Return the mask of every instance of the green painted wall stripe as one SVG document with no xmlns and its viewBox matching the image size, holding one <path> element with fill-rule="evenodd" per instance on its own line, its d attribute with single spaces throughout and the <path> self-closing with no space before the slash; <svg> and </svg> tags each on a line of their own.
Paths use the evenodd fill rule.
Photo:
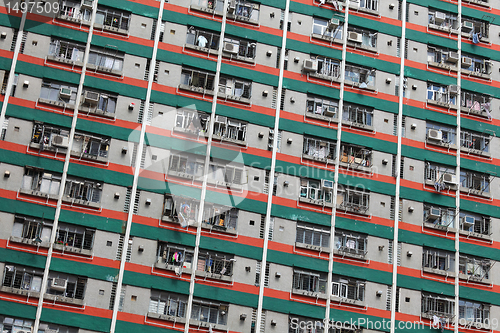
<svg viewBox="0 0 500 333">
<path fill-rule="evenodd" d="M 4 248 L 0 248 L 0 257 L 4 259 L 6 263 L 7 263 L 41 269 L 45 269 L 46 257 L 42 255 L 38 255 L 31 253 L 23 252 Z"/>
<path fill-rule="evenodd" d="M 139 15 L 152 18 L 158 18 L 158 9 L 152 6 L 148 6 L 134 1 L 121 1 L 118 3 L 113 0 L 99 0 L 99 8 L 102 6 L 106 6 L 118 9 L 124 11 L 132 12 L 136 15 Z"/>
<path fill-rule="evenodd" d="M 204 298 L 208 300 L 221 301 L 219 302 L 234 304 L 249 307 L 256 308 L 258 303 L 258 295 L 235 291 L 233 290 L 221 288 L 217 286 L 211 286 L 200 284 L 196 284 L 194 290 L 194 297 Z M 230 307 L 228 311 L 231 311 Z"/>
<path fill-rule="evenodd" d="M 127 285 L 131 285 L 148 289 L 154 289 L 184 294 L 187 295 L 189 294 L 189 282 L 180 280 L 172 279 L 165 278 L 164 276 L 154 275 L 150 275 L 134 272 L 129 271 L 125 271 L 123 275 L 123 283 Z"/>
<path fill-rule="evenodd" d="M 131 227 L 131 235 L 139 237 L 146 239 L 157 240 L 186 246 L 190 246 L 194 247 L 195 243 L 195 236 L 190 234 L 169 229 L 162 228 L 143 225 L 141 224 L 133 223 Z"/>
<path fill-rule="evenodd" d="M 61 272 L 73 275 L 85 276 L 89 278 L 106 281 L 116 281 L 118 274 L 118 269 L 100 266 L 89 263 L 85 263 L 53 257 L 51 262 L 50 271 L 56 271 Z"/>
<path fill-rule="evenodd" d="M 179 331 L 156 326 L 152 326 L 117 320 L 116 323 L 116 332 L 125 333 L 135 333 L 139 332 L 144 333 L 178 333 Z"/>
<path fill-rule="evenodd" d="M 41 321 L 51 323 L 84 329 L 101 332 L 109 332 L 110 325 L 111 323 L 111 319 L 93 316 L 77 313 L 64 311 L 48 308 L 44 308 L 41 314 Z"/>
</svg>

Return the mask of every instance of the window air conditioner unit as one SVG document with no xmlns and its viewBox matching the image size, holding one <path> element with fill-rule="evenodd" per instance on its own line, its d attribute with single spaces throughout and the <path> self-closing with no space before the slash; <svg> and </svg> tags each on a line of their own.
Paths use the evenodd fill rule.
<svg viewBox="0 0 500 333">
<path fill-rule="evenodd" d="M 335 106 L 330 106 L 324 111 L 324 115 L 330 117 L 334 117 L 337 112 L 338 108 Z"/>
<path fill-rule="evenodd" d="M 228 9 L 228 13 L 230 14 L 234 14 L 236 7 L 236 0 L 231 0 L 230 2 L 229 0 Z"/>
<path fill-rule="evenodd" d="M 52 278 L 50 284 L 50 289 L 58 291 L 65 291 L 67 286 L 67 280 L 59 278 Z"/>
<path fill-rule="evenodd" d="M 462 223 L 464 227 L 469 228 L 473 226 L 475 222 L 475 220 L 473 216 L 463 216 L 462 219 Z"/>
<path fill-rule="evenodd" d="M 83 8 L 92 9 L 92 4 L 93 0 L 83 0 L 81 6 Z"/>
<path fill-rule="evenodd" d="M 238 53 L 239 47 L 239 45 L 232 43 L 228 42 L 224 42 L 223 47 L 223 51 L 234 54 Z"/>
<path fill-rule="evenodd" d="M 94 105 L 98 103 L 99 99 L 99 93 L 90 91 L 86 91 L 84 97 L 84 102 L 89 104 Z"/>
<path fill-rule="evenodd" d="M 327 180 L 323 179 L 322 178 L 321 183 L 322 188 L 327 188 L 332 189 L 333 187 L 334 182 L 330 180 Z"/>
<path fill-rule="evenodd" d="M 444 21 L 445 21 L 446 18 L 446 14 L 445 13 L 437 12 L 435 14 L 435 23 L 440 24 Z"/>
<path fill-rule="evenodd" d="M 452 174 L 448 173 L 444 173 L 446 174 L 443 174 L 443 182 L 449 184 L 455 185 L 456 183 L 456 176 Z"/>
<path fill-rule="evenodd" d="M 353 42 L 362 43 L 362 34 L 355 32 L 348 32 L 348 40 Z"/>
<path fill-rule="evenodd" d="M 462 67 L 470 67 L 472 64 L 472 59 L 467 57 L 462 57 Z"/>
<path fill-rule="evenodd" d="M 439 208 L 431 207 L 429 211 L 428 218 L 432 220 L 434 220 L 440 218 L 441 214 L 441 212 Z"/>
<path fill-rule="evenodd" d="M 429 129 L 428 132 L 428 139 L 430 139 L 440 141 L 442 140 L 442 134 L 441 130 L 431 129 Z"/>
<path fill-rule="evenodd" d="M 310 59 L 305 59 L 303 63 L 303 67 L 305 71 L 316 72 L 318 68 L 318 64 L 316 60 Z"/>
<path fill-rule="evenodd" d="M 458 62 L 459 56 L 458 58 L 458 53 L 453 51 L 449 51 L 447 60 L 448 62 L 452 62 L 454 63 Z"/>
<path fill-rule="evenodd" d="M 458 86 L 456 85 L 450 85 L 449 88 L 449 93 L 452 94 L 458 94 Z"/>
<path fill-rule="evenodd" d="M 464 21 L 462 24 L 462 30 L 466 32 L 468 32 L 472 31 L 474 27 L 473 22 L 469 21 Z"/>
<path fill-rule="evenodd" d="M 69 137 L 58 135 L 53 134 L 51 138 L 51 145 L 60 147 L 67 148 L 69 145 Z"/>
<path fill-rule="evenodd" d="M 62 87 L 60 90 L 59 95 L 62 98 L 70 98 L 71 96 L 71 89 Z"/>
<path fill-rule="evenodd" d="M 333 18 L 328 21 L 328 28 L 329 30 L 333 30 L 336 29 L 339 25 L 340 24 L 339 19 L 338 19 Z"/>
</svg>

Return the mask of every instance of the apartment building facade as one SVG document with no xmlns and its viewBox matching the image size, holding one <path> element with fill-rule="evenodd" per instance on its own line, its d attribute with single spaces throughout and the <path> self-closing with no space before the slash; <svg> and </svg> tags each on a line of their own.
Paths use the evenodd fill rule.
<svg viewBox="0 0 500 333">
<path fill-rule="evenodd" d="M 139 1 L 81 0 L 43 1 L 30 4 L 0 0 L 0 79 L 2 86 L 0 152 L 0 328 L 2 332 L 82 332 L 297 332 L 333 333 L 433 330 L 441 327 L 458 332 L 497 331 L 500 308 L 498 293 L 499 192 L 498 185 L 500 106 L 498 83 L 500 79 L 500 4 L 492 0 L 359 0 L 355 1 L 315 0 L 143 0 Z M 329 327 L 325 321 L 348 323 Z M 422 326 L 408 327 L 406 322 L 418 322 Z"/>
</svg>

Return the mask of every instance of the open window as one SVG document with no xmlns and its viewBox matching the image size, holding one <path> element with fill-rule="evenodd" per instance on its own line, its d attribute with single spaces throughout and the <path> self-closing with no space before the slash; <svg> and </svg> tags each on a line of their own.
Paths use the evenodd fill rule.
<svg viewBox="0 0 500 333">
<path fill-rule="evenodd" d="M 298 223 L 296 229 L 296 246 L 319 250 L 323 249 L 328 249 L 330 245 L 330 231 L 328 228 L 312 225 Z"/>
<path fill-rule="evenodd" d="M 338 254 L 345 255 L 353 255 L 362 258 L 366 257 L 367 251 L 367 236 L 351 232 L 338 230 L 335 234 L 335 248 Z"/>
<path fill-rule="evenodd" d="M 324 180 L 301 179 L 300 186 L 300 192 L 299 201 L 309 203 L 326 206 L 332 205 L 333 182 Z"/>
<path fill-rule="evenodd" d="M 422 262 L 422 266 L 425 270 L 426 268 L 434 270 L 446 272 L 453 272 L 455 263 L 455 254 L 451 252 L 445 251 L 429 248 L 424 248 L 423 251 Z"/>
<path fill-rule="evenodd" d="M 427 318 L 431 318 L 435 315 L 439 317 L 442 317 L 450 319 L 454 317 L 454 310 L 455 304 L 454 299 L 439 295 L 422 293 L 421 308 L 422 313 L 422 317 Z"/>
<path fill-rule="evenodd" d="M 52 221 L 45 220 L 38 218 L 19 215 L 16 215 L 14 219 L 14 223 L 10 240 L 13 241 L 26 243 L 25 242 L 40 246 L 48 247 L 52 230 L 53 225 Z"/>
<path fill-rule="evenodd" d="M 178 271 L 180 274 L 180 269 L 186 269 L 187 271 L 191 271 L 193 262 L 194 250 L 192 247 L 190 247 L 169 243 L 159 242 L 157 250 L 157 258 L 156 267 L 169 269 Z"/>
<path fill-rule="evenodd" d="M 334 142 L 304 136 L 303 143 L 303 149 L 302 156 L 303 158 L 317 160 L 325 162 L 333 162 L 335 158 L 336 147 L 336 143 Z"/>
<path fill-rule="evenodd" d="M 365 282 L 361 281 L 351 278 L 343 276 L 334 275 L 332 285 L 332 296 L 338 297 L 338 298 L 351 300 L 356 301 L 364 301 L 365 291 Z"/>
<path fill-rule="evenodd" d="M 347 188 L 339 189 L 337 199 L 337 209 L 343 210 L 354 213 L 359 214 L 369 214 L 369 199 L 370 195 L 367 191 L 354 188 L 345 187 Z"/>
<path fill-rule="evenodd" d="M 322 294 L 326 294 L 327 277 L 327 273 L 301 270 L 295 269 L 293 273 L 293 279 L 292 286 L 293 292 L 298 293 L 312 294 L 313 295 L 318 293 Z"/>
<path fill-rule="evenodd" d="M 186 295 L 177 294 L 164 291 L 156 290 L 152 290 L 148 309 L 148 317 L 171 320 L 173 321 L 177 318 L 185 318 L 188 299 Z"/>
</svg>

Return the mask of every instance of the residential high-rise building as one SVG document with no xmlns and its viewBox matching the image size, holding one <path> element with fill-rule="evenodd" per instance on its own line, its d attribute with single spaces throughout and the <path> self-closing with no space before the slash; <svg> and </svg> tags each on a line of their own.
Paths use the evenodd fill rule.
<svg viewBox="0 0 500 333">
<path fill-rule="evenodd" d="M 63 0 L 28 1 L 0 0 L 0 129 L 0 332 L 15 333 L 171 332 L 332 333 L 415 331 L 500 332 L 500 264 L 499 183 L 500 139 L 500 1 L 494 0 Z"/>
</svg>

